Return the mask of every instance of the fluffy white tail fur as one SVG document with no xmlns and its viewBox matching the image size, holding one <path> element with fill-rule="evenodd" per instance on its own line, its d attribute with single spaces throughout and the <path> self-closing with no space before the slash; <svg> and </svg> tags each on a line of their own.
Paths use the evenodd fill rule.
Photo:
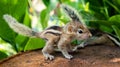
<svg viewBox="0 0 120 67">
<path fill-rule="evenodd" d="M 24 25 L 20 23 L 13 17 L 11 15 L 5 14 L 4 16 L 3 14 L 3 19 L 8 23 L 9 27 L 17 33 L 25 36 L 29 36 L 30 37 L 35 35 L 35 32 L 31 30 L 31 29 Z"/>
</svg>

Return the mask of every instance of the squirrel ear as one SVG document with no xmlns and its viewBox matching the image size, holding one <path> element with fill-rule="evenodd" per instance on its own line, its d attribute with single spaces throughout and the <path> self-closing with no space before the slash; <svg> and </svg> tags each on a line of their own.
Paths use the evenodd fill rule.
<svg viewBox="0 0 120 67">
<path fill-rule="evenodd" d="M 74 30 L 72 26 L 68 26 L 68 30 L 66 30 L 70 33 L 72 33 Z"/>
<path fill-rule="evenodd" d="M 75 8 L 65 4 L 61 4 L 61 7 L 65 12 L 71 19 L 73 22 L 78 22 L 82 24 L 85 24 L 82 18 L 82 14 L 78 12 Z"/>
</svg>

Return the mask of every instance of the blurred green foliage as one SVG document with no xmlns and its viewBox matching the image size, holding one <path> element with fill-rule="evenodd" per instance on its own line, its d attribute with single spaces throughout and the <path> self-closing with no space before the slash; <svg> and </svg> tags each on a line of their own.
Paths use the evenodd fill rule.
<svg viewBox="0 0 120 67">
<path fill-rule="evenodd" d="M 58 6 L 58 3 L 63 3 L 68 5 L 76 9 L 80 14 L 88 27 L 96 28 L 108 33 L 110 33 L 116 36 L 120 39 L 120 0 L 42 0 L 46 8 L 41 11 L 39 17 L 39 22 L 37 22 L 41 24 L 41 26 L 40 28 L 44 29 L 51 25 L 47 22 L 50 22 L 54 25 L 60 25 L 60 26 L 65 24 L 70 20 L 68 16 L 66 16 L 65 12 L 63 12 L 60 8 L 56 7 Z M 31 24 L 31 20 L 29 10 L 29 6 L 27 5 L 31 5 L 31 0 L 0 0 L 0 35 L 1 39 L 0 41 L 5 41 L 4 43 L 0 43 L 0 59 L 2 59 L 17 53 L 17 52 L 31 50 L 42 48 L 45 44 L 45 43 L 42 39 L 34 38 L 29 38 L 18 34 L 13 31 L 7 24 L 3 19 L 2 16 L 5 14 L 9 14 L 16 18 L 19 22 L 31 28 L 32 28 Z M 53 12 L 54 11 L 56 12 L 52 15 L 49 13 Z M 11 46 L 9 47 L 4 47 L 2 46 L 7 46 Z M 9 51 L 10 49 L 11 51 L 11 52 Z M 77 43 L 76 41 L 75 43 Z M 3 44 L 7 44 L 5 45 Z M 30 7 L 31 9 L 31 6 Z"/>
</svg>

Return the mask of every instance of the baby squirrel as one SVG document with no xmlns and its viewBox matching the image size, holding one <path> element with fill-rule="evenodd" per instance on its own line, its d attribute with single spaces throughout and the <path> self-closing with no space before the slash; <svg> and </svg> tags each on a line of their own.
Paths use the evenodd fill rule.
<svg viewBox="0 0 120 67">
<path fill-rule="evenodd" d="M 72 20 L 69 22 L 63 27 L 57 26 L 53 26 L 49 27 L 44 30 L 40 32 L 36 32 L 33 30 L 20 23 L 14 18 L 11 16 L 7 14 L 6 14 L 3 16 L 4 20 L 8 23 L 9 27 L 16 32 L 16 33 L 21 34 L 25 36 L 32 37 L 36 37 L 41 38 L 46 40 L 46 44 L 42 50 L 42 52 L 46 59 L 53 60 L 54 58 L 54 56 L 50 54 L 54 51 L 54 45 L 56 45 L 60 51 L 61 51 L 65 58 L 70 59 L 74 57 L 67 52 L 72 51 L 73 51 L 70 44 L 72 40 L 73 41 L 75 39 L 80 40 L 84 40 L 89 38 L 90 36 L 91 38 L 91 34 L 87 27 L 82 23 L 80 18 L 79 17 L 79 16 L 75 11 L 71 9 L 72 8 L 64 5 L 60 5 L 62 8 L 66 13 Z"/>
</svg>

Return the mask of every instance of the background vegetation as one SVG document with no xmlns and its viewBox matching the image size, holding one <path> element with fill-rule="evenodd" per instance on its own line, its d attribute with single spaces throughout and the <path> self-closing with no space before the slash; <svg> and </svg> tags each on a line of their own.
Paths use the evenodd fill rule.
<svg viewBox="0 0 120 67">
<path fill-rule="evenodd" d="M 61 26 L 65 24 L 69 21 L 69 19 L 65 14 L 60 8 L 57 8 L 57 4 L 59 3 L 63 3 L 71 6 L 77 10 L 83 18 L 88 27 L 96 28 L 108 33 L 110 33 L 118 37 L 120 41 L 120 8 L 119 10 L 120 4 L 120 0 L 40 0 L 38 1 L 42 1 L 45 7 L 40 13 L 36 12 L 32 4 L 32 1 L 30 0 L 0 0 L 0 37 L 0 59 L 2 59 L 22 51 L 31 50 L 42 48 L 45 44 L 46 43 L 42 40 L 37 38 L 29 38 L 18 34 L 13 31 L 2 18 L 4 14 L 9 14 L 16 18 L 19 22 L 37 31 L 41 31 L 45 28 L 51 25 L 57 25 Z M 35 23 L 37 24 L 35 25 L 32 24 L 36 24 L 32 22 L 34 17 L 36 17 L 38 20 L 39 21 Z M 32 12 L 31 12 L 30 8 L 31 9 L 32 7 Z M 40 5 L 39 7 L 41 7 Z M 53 13 L 54 12 L 56 13 Z"/>
</svg>

